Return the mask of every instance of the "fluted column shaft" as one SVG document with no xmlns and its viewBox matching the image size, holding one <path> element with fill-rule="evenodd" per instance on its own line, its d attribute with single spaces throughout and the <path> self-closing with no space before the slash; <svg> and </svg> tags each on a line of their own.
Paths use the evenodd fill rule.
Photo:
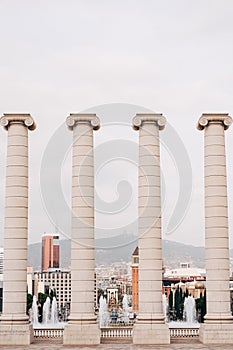
<svg viewBox="0 0 233 350">
<path fill-rule="evenodd" d="M 69 323 L 78 322 L 95 323 L 96 319 L 94 312 L 94 271 L 95 267 L 94 236 L 94 170 L 93 147 L 93 128 L 96 129 L 99 127 L 99 119 L 94 115 L 71 115 L 67 120 L 67 124 L 73 128 L 73 145 L 72 168 L 72 228 L 71 251 L 72 298 L 71 305 L 71 313 L 69 319 Z"/>
<path fill-rule="evenodd" d="M 230 308 L 230 302 L 229 279 L 230 275 L 229 266 L 229 252 L 228 229 L 228 214 L 227 191 L 226 161 L 225 156 L 225 141 L 224 130 L 227 129 L 232 122 L 231 118 L 225 114 L 216 115 L 212 114 L 205 114 L 199 119 L 198 129 L 205 129 L 204 153 L 205 179 L 205 241 L 206 263 L 206 284 L 207 306 L 207 313 L 205 317 L 205 323 L 232 323 L 232 319 Z"/>
<path fill-rule="evenodd" d="M 27 295 L 27 260 L 28 238 L 28 129 L 34 129 L 35 125 L 33 119 L 28 115 L 5 115 L 1 118 L 0 122 L 8 131 L 7 161 L 6 178 L 6 188 L 4 242 L 4 268 L 3 277 L 4 275 L 3 313 L 0 320 L 6 322 L 28 323 L 28 316 L 26 315 Z"/>
<path fill-rule="evenodd" d="M 147 323 L 164 323 L 164 318 L 162 310 L 162 248 L 161 225 L 161 201 L 160 178 L 160 153 L 159 130 L 164 128 L 165 120 L 161 115 L 144 116 L 138 115 L 134 119 L 134 127 L 139 129 L 139 181 L 138 196 L 139 216 L 138 220 L 139 232 L 139 239 L 138 243 L 139 249 L 139 314 L 136 322 Z"/>
</svg>

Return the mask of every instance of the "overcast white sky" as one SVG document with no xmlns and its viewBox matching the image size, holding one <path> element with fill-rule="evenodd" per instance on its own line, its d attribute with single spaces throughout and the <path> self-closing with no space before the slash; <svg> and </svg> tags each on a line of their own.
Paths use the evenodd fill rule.
<svg viewBox="0 0 233 350">
<path fill-rule="evenodd" d="M 106 215 L 97 210 L 96 217 L 97 228 L 104 228 L 106 232 L 99 232 L 100 236 L 126 232 L 134 233 L 135 225 L 127 226 L 137 216 L 137 168 L 132 150 L 130 156 L 134 159 L 114 159 L 105 166 L 101 164 L 105 158 L 104 149 L 113 149 L 112 142 L 129 141 L 137 153 L 137 133 L 130 128 L 134 112 L 146 109 L 163 113 L 184 144 L 192 164 L 193 176 L 193 187 L 191 203 L 183 221 L 175 231 L 168 235 L 166 229 L 172 214 L 179 190 L 177 171 L 166 148 L 162 147 L 162 164 L 166 196 L 163 219 L 164 225 L 164 238 L 197 245 L 204 245 L 203 196 L 203 134 L 195 129 L 196 123 L 202 112 L 228 112 L 233 116 L 233 2 L 224 0 L 188 0 L 184 1 L 92 0 L 37 0 L 0 0 L 0 113 L 29 112 L 35 118 L 38 128 L 30 134 L 30 201 L 29 242 L 39 242 L 43 232 L 51 232 L 54 228 L 42 203 L 40 179 L 41 161 L 47 146 L 70 113 L 91 110 L 99 115 L 103 125 L 100 131 L 95 132 L 95 144 L 99 153 L 97 157 L 96 192 L 103 202 L 112 203 L 118 199 L 117 186 L 124 179 L 123 193 L 131 196 L 124 215 Z M 230 236 L 232 236 L 233 204 L 233 126 L 226 132 L 229 193 L 229 210 Z M 5 167 L 7 133 L 2 129 L 0 135 L 0 231 L 3 238 Z M 70 192 L 70 156 L 68 152 L 61 169 L 61 181 L 64 194 L 69 204 Z M 59 207 L 56 215 L 56 193 L 49 193 L 54 199 L 54 220 L 58 226 L 66 225 L 60 229 L 69 236 L 70 224 L 69 217 L 63 217 Z M 71 133 L 63 126 L 63 132 L 71 137 Z M 114 122 L 119 125 L 115 126 L 108 124 Z M 122 104 L 108 106 L 113 103 Z"/>
</svg>

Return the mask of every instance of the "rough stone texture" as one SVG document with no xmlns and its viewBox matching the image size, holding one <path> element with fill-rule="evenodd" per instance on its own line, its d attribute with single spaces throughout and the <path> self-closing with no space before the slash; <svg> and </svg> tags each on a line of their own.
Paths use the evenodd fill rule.
<svg viewBox="0 0 233 350">
<path fill-rule="evenodd" d="M 169 344 L 170 340 L 170 335 L 168 327 L 165 323 L 162 308 L 162 245 L 161 222 L 161 200 L 160 177 L 160 153 L 159 130 L 164 128 L 166 120 L 161 114 L 137 114 L 133 121 L 133 128 L 139 130 L 139 188 L 138 192 L 139 210 L 138 214 L 139 216 L 138 222 L 139 236 L 138 242 L 139 250 L 139 312 L 133 332 L 133 344 Z"/>
<path fill-rule="evenodd" d="M 91 350 L 95 349 L 104 350 L 147 350 L 190 350 L 232 350 L 232 345 L 224 345 L 224 347 L 221 345 L 214 345 L 212 344 L 207 346 L 196 341 L 192 339 L 183 341 L 183 340 L 167 345 L 154 345 L 150 346 L 140 345 L 126 344 L 121 342 L 117 343 L 101 344 L 97 346 L 66 346 L 59 344 L 51 342 L 48 343 L 32 344 L 26 347 L 19 347 L 17 346 L 13 348 L 16 350 L 20 350 L 24 349 L 31 350 L 61 350 L 75 350 L 73 349 L 80 350 Z M 12 347 L 3 346 L 0 350 L 5 350 L 12 349 Z"/>
<path fill-rule="evenodd" d="M 207 344 L 217 344 L 215 343 L 222 344 L 233 344 L 233 324 L 210 324 L 206 323 L 208 324 L 202 324 L 200 327 L 199 334 L 199 338 L 202 343 Z"/>
<path fill-rule="evenodd" d="M 8 132 L 7 160 L 6 179 L 4 240 L 4 265 L 3 278 L 4 284 L 3 307 L 3 312 L 0 319 L 0 344 L 7 344 L 11 345 L 20 344 L 30 344 L 32 337 L 31 329 L 26 313 L 27 293 L 26 295 L 27 285 L 27 261 L 28 219 L 28 128 L 32 130 L 35 128 L 35 124 L 31 116 L 27 114 L 6 114 L 1 118 L 0 123 Z"/>
<path fill-rule="evenodd" d="M 31 325 L 27 324 L 19 324 L 21 325 L 15 324 L 8 324 L 0 322 L 0 342 L 1 348 L 2 350 L 2 345 L 8 345 L 12 346 L 21 345 L 27 345 L 27 346 L 33 342 L 33 337 L 34 339 L 33 333 L 33 329 Z"/>
<path fill-rule="evenodd" d="M 168 326 L 165 324 L 154 324 L 156 323 L 148 324 L 143 324 L 137 323 L 134 325 L 133 334 L 133 343 L 136 344 L 146 345 L 159 344 L 170 344 L 170 334 Z"/>
<path fill-rule="evenodd" d="M 230 305 L 229 276 L 230 276 L 229 265 L 228 219 L 227 186 L 224 131 L 231 125 L 232 119 L 226 114 L 204 114 L 199 120 L 198 129 L 205 129 L 205 143 L 204 147 L 205 167 L 205 235 L 206 269 L 207 311 L 205 318 L 205 324 L 200 327 L 200 340 L 204 343 L 233 343 L 233 318 L 231 314 Z"/>
<path fill-rule="evenodd" d="M 72 228 L 71 251 L 71 274 L 72 278 L 71 291 L 72 298 L 71 305 L 71 313 L 69 318 L 69 322 L 64 331 L 64 344 L 69 345 L 87 345 L 85 344 L 95 345 L 100 343 L 100 333 L 94 313 L 94 236 L 94 171 L 93 148 L 93 129 L 99 128 L 99 120 L 96 115 L 84 114 L 75 114 L 68 116 L 67 121 L 68 127 L 73 130 L 73 145 L 72 168 Z"/>
<path fill-rule="evenodd" d="M 97 324 L 86 324 L 82 324 L 79 322 L 78 322 L 71 324 L 70 322 L 66 327 L 64 332 L 63 343 L 65 345 L 83 345 L 81 346 L 88 345 L 96 345 L 100 344 L 100 331 Z"/>
</svg>

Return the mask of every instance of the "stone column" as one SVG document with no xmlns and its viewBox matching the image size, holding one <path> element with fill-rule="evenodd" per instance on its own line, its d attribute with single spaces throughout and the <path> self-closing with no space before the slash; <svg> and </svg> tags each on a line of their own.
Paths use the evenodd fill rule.
<svg viewBox="0 0 233 350">
<path fill-rule="evenodd" d="M 30 114 L 6 114 L 0 119 L 0 123 L 8 132 L 6 183 L 6 189 L 4 241 L 4 262 L 3 285 L 3 312 L 0 319 L 0 345 L 26 345 L 30 344 L 33 336 L 32 328 L 29 324 L 29 320 L 26 314 L 27 294 L 27 263 L 28 241 L 28 130 L 34 130 L 36 126 Z"/>
<path fill-rule="evenodd" d="M 137 114 L 133 120 L 133 125 L 134 129 L 139 130 L 139 178 L 138 197 L 139 215 L 138 219 L 139 237 L 138 241 L 139 253 L 139 312 L 133 332 L 133 340 L 134 344 L 170 344 L 170 335 L 168 327 L 165 323 L 162 307 L 162 245 L 161 222 L 161 196 L 160 173 L 160 153 L 159 130 L 165 129 L 166 119 L 160 114 Z"/>
<path fill-rule="evenodd" d="M 94 171 L 93 148 L 93 129 L 97 130 L 100 126 L 99 118 L 94 114 L 71 114 L 67 119 L 67 124 L 70 130 L 73 130 L 73 146 L 72 169 L 72 227 L 71 250 L 71 271 L 72 283 L 71 312 L 68 324 L 65 328 L 64 335 L 64 344 L 69 345 L 98 345 L 100 342 L 100 331 L 96 322 L 96 317 L 94 314 L 94 271 L 95 267 L 94 244 Z"/>
<path fill-rule="evenodd" d="M 232 122 L 231 117 L 227 114 L 203 114 L 200 119 L 197 126 L 199 130 L 205 129 L 204 162 L 205 172 L 204 170 L 205 180 L 205 241 L 206 263 L 206 285 L 207 307 L 207 313 L 205 317 L 205 322 L 200 328 L 200 340 L 204 343 L 233 343 L 233 320 L 230 309 L 230 299 L 229 280 L 230 276 L 229 265 L 228 217 L 227 188 L 226 163 L 225 154 L 225 143 L 224 130 L 228 129 Z"/>
</svg>

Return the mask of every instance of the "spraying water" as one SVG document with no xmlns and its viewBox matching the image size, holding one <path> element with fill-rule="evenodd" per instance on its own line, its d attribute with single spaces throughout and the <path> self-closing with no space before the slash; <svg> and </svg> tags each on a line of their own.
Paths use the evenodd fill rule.
<svg viewBox="0 0 233 350">
<path fill-rule="evenodd" d="M 110 321 L 110 316 L 108 310 L 106 299 L 101 295 L 99 302 L 100 307 L 99 308 L 99 327 L 102 328 L 108 326 L 108 325 Z"/>
<path fill-rule="evenodd" d="M 32 312 L 31 321 L 33 325 L 34 328 L 52 328 L 50 327 L 57 329 L 64 328 L 65 324 L 64 322 L 59 322 L 58 316 L 57 303 L 56 299 L 54 296 L 52 302 L 52 306 L 51 303 L 50 299 L 48 296 L 43 306 L 43 319 L 41 324 L 38 320 L 38 309 L 36 296 L 33 297 Z"/>
<path fill-rule="evenodd" d="M 123 298 L 122 304 L 123 308 L 123 322 L 126 324 L 130 323 L 129 322 L 129 313 L 128 298 L 126 294 L 125 294 Z"/>
<path fill-rule="evenodd" d="M 195 301 L 193 297 L 191 296 L 189 296 L 185 298 L 184 304 L 184 308 L 183 317 L 186 322 L 191 324 L 196 322 L 196 310 Z"/>
<path fill-rule="evenodd" d="M 50 299 L 48 296 L 43 306 L 43 322 L 41 323 L 46 324 L 48 324 L 50 320 L 51 315 L 50 310 Z"/>
<path fill-rule="evenodd" d="M 59 321 L 58 322 L 58 317 L 57 302 L 55 297 L 53 297 L 51 311 L 51 323 L 54 324 L 58 323 Z"/>
<path fill-rule="evenodd" d="M 37 326 L 38 324 L 38 310 L 37 299 L 35 295 L 33 297 L 32 310 L 32 314 L 31 321 L 33 325 Z"/>
</svg>

